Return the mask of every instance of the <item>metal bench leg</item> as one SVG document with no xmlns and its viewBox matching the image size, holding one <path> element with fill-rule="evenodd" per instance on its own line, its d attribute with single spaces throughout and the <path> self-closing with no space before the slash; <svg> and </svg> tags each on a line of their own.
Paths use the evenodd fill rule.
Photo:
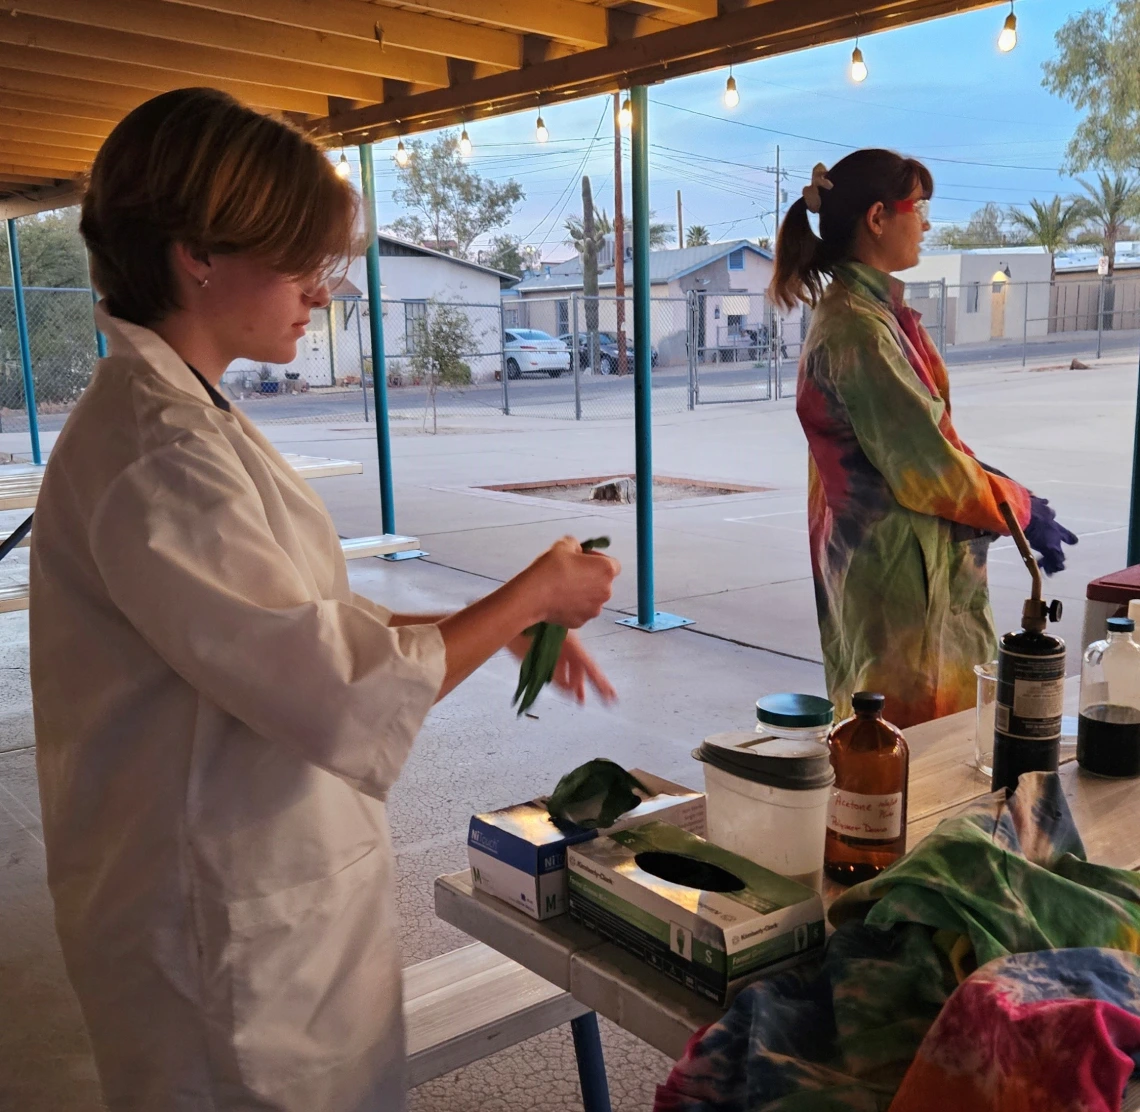
<svg viewBox="0 0 1140 1112">
<path fill-rule="evenodd" d="M 596 1012 L 590 1012 L 571 1021 L 572 1032 L 583 1099 L 584 1112 L 612 1112 Z"/>
</svg>

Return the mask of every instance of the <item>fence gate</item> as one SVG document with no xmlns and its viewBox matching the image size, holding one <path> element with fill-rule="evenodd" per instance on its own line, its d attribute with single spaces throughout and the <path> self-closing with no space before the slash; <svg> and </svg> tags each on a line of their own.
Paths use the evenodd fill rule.
<svg viewBox="0 0 1140 1112">
<path fill-rule="evenodd" d="M 793 371 L 799 347 L 799 315 L 777 319 L 776 311 L 762 294 L 705 291 L 697 290 L 689 293 L 689 342 L 691 395 L 693 404 L 716 404 L 732 402 L 767 401 L 779 396 L 778 387 L 781 372 L 791 360 Z"/>
</svg>

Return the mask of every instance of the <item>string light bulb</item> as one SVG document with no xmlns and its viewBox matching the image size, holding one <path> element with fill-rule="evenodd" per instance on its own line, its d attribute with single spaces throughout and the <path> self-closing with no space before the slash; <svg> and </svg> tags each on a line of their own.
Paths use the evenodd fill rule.
<svg viewBox="0 0 1140 1112">
<path fill-rule="evenodd" d="M 864 57 L 857 40 L 851 59 L 850 75 L 852 80 L 857 83 L 861 83 L 866 80 L 868 73 L 868 69 L 865 63 Z"/>
<path fill-rule="evenodd" d="M 339 161 L 335 167 L 335 171 L 338 177 L 343 180 L 349 179 L 351 175 L 351 167 L 345 153 L 342 149 Z"/>
<path fill-rule="evenodd" d="M 1011 10 L 1006 18 L 998 39 L 998 47 L 1001 52 L 1007 53 L 1013 50 L 1017 44 L 1017 18 L 1013 8 L 1013 0 L 1011 0 Z"/>
<path fill-rule="evenodd" d="M 632 127 L 633 117 L 631 101 L 627 95 L 624 100 L 620 109 L 618 118 L 620 127 L 624 129 Z"/>
<path fill-rule="evenodd" d="M 406 167 L 409 161 L 409 154 L 405 147 L 403 140 L 401 139 L 398 144 L 395 154 L 395 161 L 400 168 Z"/>
<path fill-rule="evenodd" d="M 730 73 L 727 79 L 723 98 L 725 106 L 731 109 L 737 107 L 740 101 L 740 98 L 735 78 L 732 74 L 730 66 Z"/>
<path fill-rule="evenodd" d="M 463 157 L 470 157 L 474 148 L 464 125 L 459 142 L 459 148 L 460 152 Z"/>
<path fill-rule="evenodd" d="M 546 143 L 549 138 L 549 132 L 544 123 L 543 117 L 540 114 L 537 119 L 536 126 L 536 138 L 539 143 Z"/>
</svg>

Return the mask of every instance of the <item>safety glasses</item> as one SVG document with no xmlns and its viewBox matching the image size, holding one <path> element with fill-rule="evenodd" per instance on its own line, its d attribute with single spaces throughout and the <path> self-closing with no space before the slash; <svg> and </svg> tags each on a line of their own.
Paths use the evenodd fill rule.
<svg viewBox="0 0 1140 1112">
<path fill-rule="evenodd" d="M 916 212 L 924 223 L 929 221 L 930 200 L 924 198 L 916 200 L 908 199 L 892 203 L 893 210 L 900 213 L 909 212 Z"/>
</svg>

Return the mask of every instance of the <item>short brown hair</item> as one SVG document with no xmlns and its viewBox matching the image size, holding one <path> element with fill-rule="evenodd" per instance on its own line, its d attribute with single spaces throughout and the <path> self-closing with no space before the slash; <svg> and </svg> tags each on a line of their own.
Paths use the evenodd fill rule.
<svg viewBox="0 0 1140 1112">
<path fill-rule="evenodd" d="M 826 174 L 833 188 L 820 190 L 819 237 L 811 228 L 805 201 L 802 197 L 791 205 L 778 234 L 774 277 L 769 290 L 769 298 L 789 310 L 800 300 L 815 305 L 822 291 L 824 278 L 831 275 L 838 264 L 848 260 L 860 222 L 872 206 L 880 202 L 888 205 L 908 198 L 917 186 L 927 199 L 933 195 L 934 185 L 931 173 L 921 162 L 886 149 L 862 149 L 854 152 L 836 163 Z"/>
<path fill-rule="evenodd" d="M 135 108 L 113 129 L 96 156 L 82 207 L 80 230 L 90 253 L 93 282 L 113 315 L 144 326 L 157 322 L 178 305 L 169 258 L 170 245 L 179 241 L 205 252 L 249 252 L 283 273 L 298 276 L 331 271 L 337 260 L 351 256 L 357 243 L 358 197 L 349 183 L 340 179 L 322 150 L 293 126 L 252 110 L 221 91 L 191 87 L 162 94 Z"/>
</svg>

